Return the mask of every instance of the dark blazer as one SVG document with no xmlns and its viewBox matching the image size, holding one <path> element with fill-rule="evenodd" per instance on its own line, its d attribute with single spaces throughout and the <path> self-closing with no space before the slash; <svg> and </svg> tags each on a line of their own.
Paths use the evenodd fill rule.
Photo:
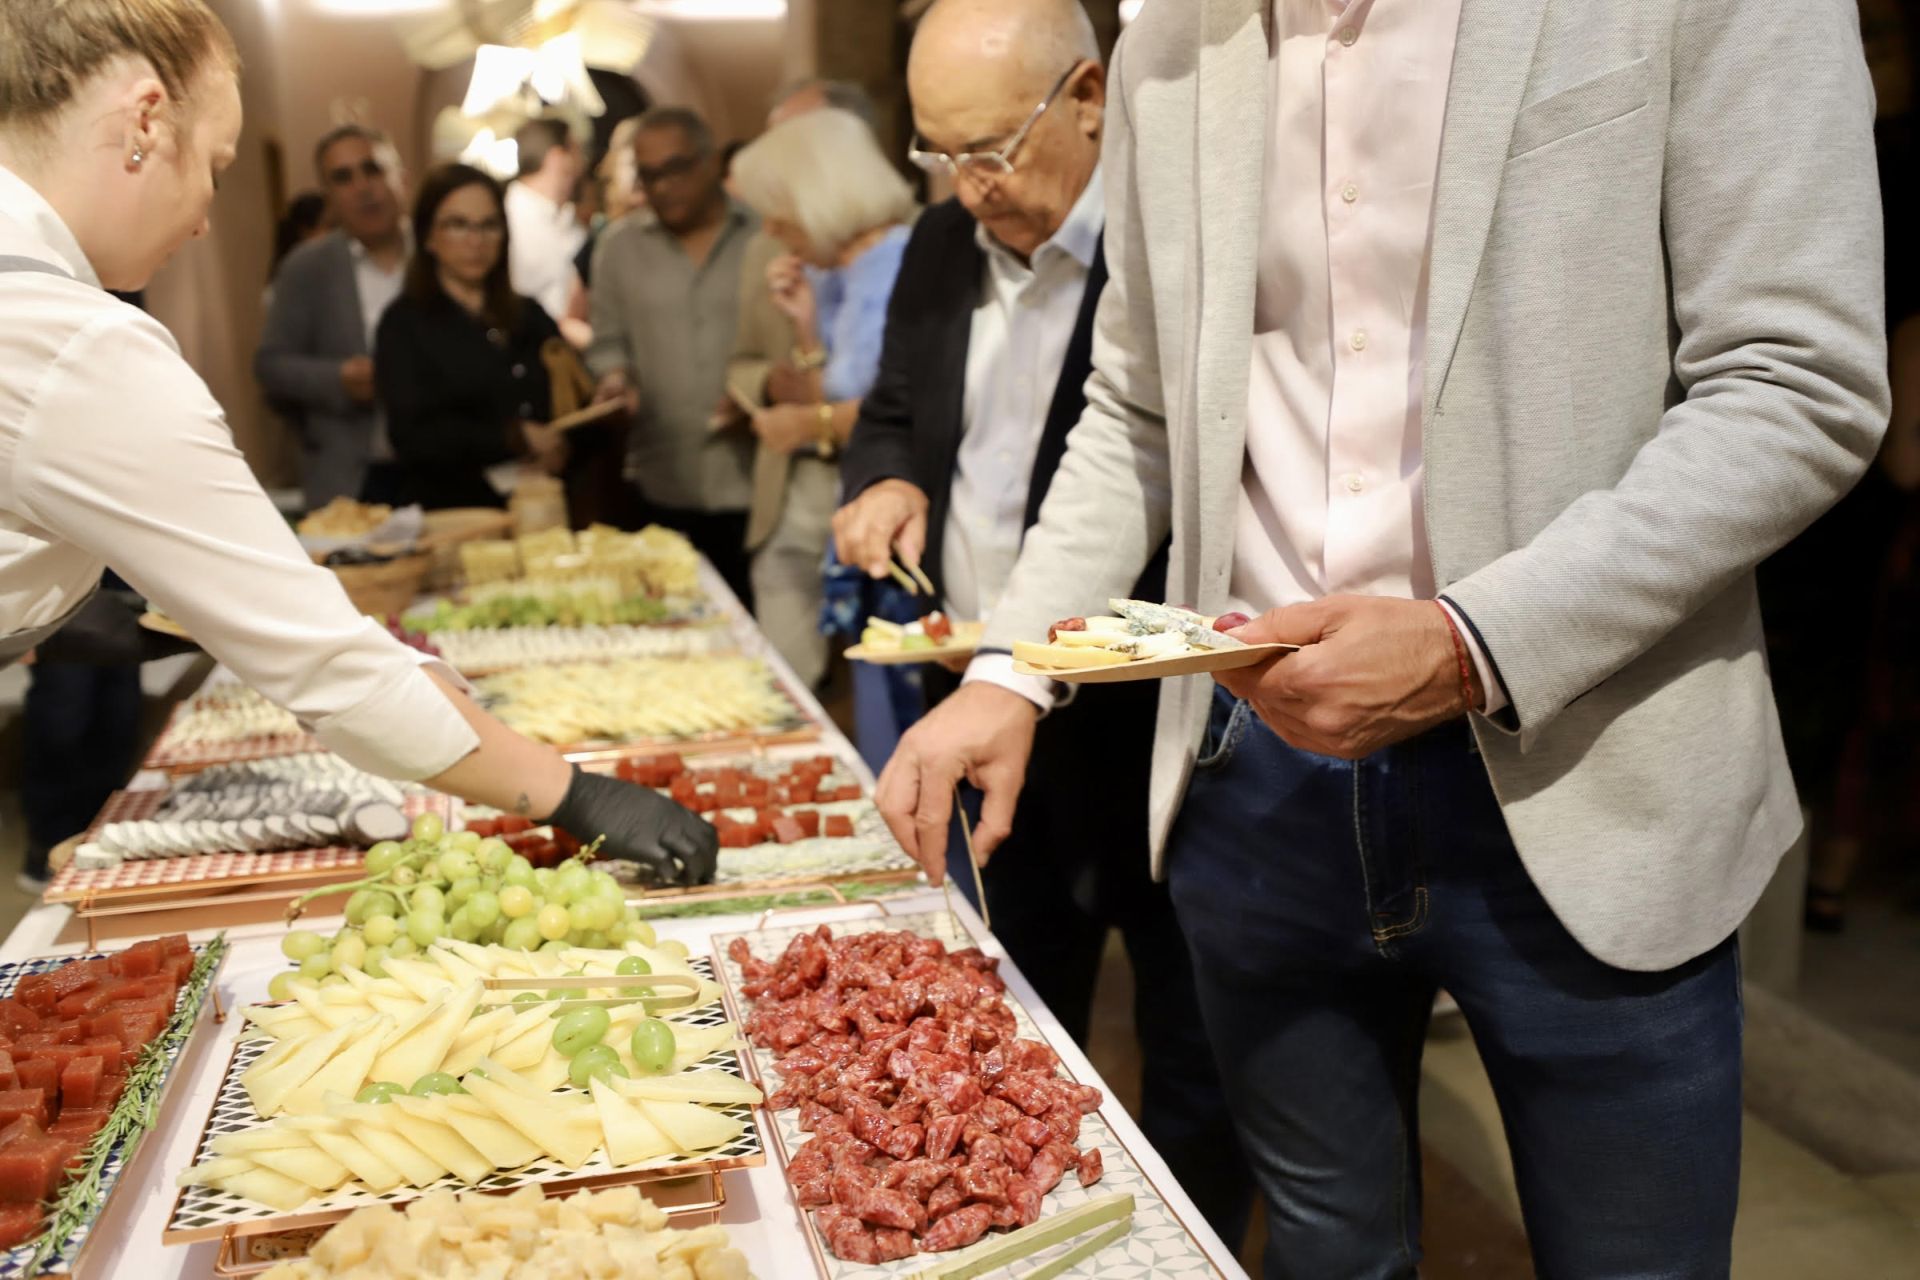
<svg viewBox="0 0 1920 1280">
<path fill-rule="evenodd" d="M 485 469 L 523 454 L 522 421 L 546 422 L 551 416 L 550 381 L 539 351 L 544 342 L 558 335 L 557 326 L 536 302 L 522 297 L 517 321 L 511 331 L 496 331 L 442 294 L 426 301 L 403 295 L 385 312 L 377 332 L 375 357 L 376 381 L 398 467 L 397 490 L 390 500 L 417 502 L 430 509 L 460 506 L 502 506 L 503 501 L 486 480 Z"/>
<path fill-rule="evenodd" d="M 925 569 L 939 586 L 950 489 L 962 432 L 964 385 L 973 312 L 979 301 L 985 264 L 973 217 L 953 199 L 929 208 L 915 224 L 890 303 L 879 371 L 842 459 L 845 501 L 882 479 L 906 478 L 927 493 L 930 505 Z M 991 867 L 1016 866 L 1033 855 L 1055 865 L 1050 880 L 1068 885 L 1084 907 L 1118 919 L 1146 892 L 1146 793 L 1158 693 L 1156 682 L 1080 687 L 1073 700 L 1042 719 L 1007 854 L 996 856 Z M 1085 405 L 1095 311 L 1107 278 L 1104 250 L 1096 254 L 1029 478 L 1024 525 L 1031 527 Z M 1133 590 L 1135 598 L 1159 600 L 1164 594 L 1166 552 L 1162 548 Z M 938 668 L 928 667 L 924 675 L 930 698 L 951 690 L 956 681 Z"/>
<path fill-rule="evenodd" d="M 351 401 L 341 383 L 340 366 L 347 358 L 369 354 L 350 243 L 344 232 L 333 231 L 295 249 L 280 266 L 274 278 L 254 365 L 255 375 L 271 405 L 287 420 L 301 442 L 302 480 L 307 506 L 317 507 L 337 496 L 358 497 L 366 475 L 376 421 L 374 406 Z"/>
</svg>

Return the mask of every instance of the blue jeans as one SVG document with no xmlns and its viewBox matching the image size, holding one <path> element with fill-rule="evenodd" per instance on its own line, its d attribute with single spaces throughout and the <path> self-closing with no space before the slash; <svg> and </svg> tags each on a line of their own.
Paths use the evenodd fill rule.
<svg viewBox="0 0 1920 1280">
<path fill-rule="evenodd" d="M 1742 1007 L 1733 939 L 1668 972 L 1646 973 L 1614 969 L 1588 954 L 1557 920 L 1521 865 L 1465 723 L 1451 724 L 1353 763 L 1293 750 L 1223 692 L 1169 849 L 1169 888 L 1193 951 L 1201 1008 L 1248 1156 L 1268 1204 L 1267 1280 L 1367 1280 L 1415 1276 L 1420 1254 L 1418 1070 L 1432 1001 L 1440 987 L 1455 996 L 1469 1023 L 1501 1108 L 1537 1274 L 1551 1280 L 1699 1280 L 1728 1276 L 1739 1172 Z"/>
</svg>

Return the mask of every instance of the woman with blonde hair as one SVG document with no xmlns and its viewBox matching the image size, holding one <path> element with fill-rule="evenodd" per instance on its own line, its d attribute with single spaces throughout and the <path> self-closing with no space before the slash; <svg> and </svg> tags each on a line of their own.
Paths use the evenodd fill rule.
<svg viewBox="0 0 1920 1280">
<path fill-rule="evenodd" d="M 555 750 L 518 736 L 476 706 L 451 672 L 424 662 L 351 605 L 333 574 L 309 561 L 236 449 L 221 410 L 163 326 L 104 290 L 138 290 L 186 241 L 205 234 L 218 176 L 234 162 L 241 124 L 238 57 L 229 35 L 201 0 L 6 0 L 0 7 L 0 663 L 21 658 L 74 614 L 109 565 L 255 689 L 292 711 L 330 749 L 361 768 L 560 824 L 583 838 L 605 833 L 609 850 L 637 862 L 644 878 L 676 882 L 711 878 L 717 841 L 707 823 L 648 790 L 577 772 Z"/>
<path fill-rule="evenodd" d="M 764 230 L 789 251 L 768 268 L 767 284 L 775 304 L 792 322 L 797 340 L 791 363 L 804 375 L 801 396 L 755 412 L 751 422 L 762 449 L 791 459 L 778 524 L 751 562 L 757 615 L 773 641 L 803 674 L 825 671 L 826 644 L 820 633 L 822 568 L 839 489 L 835 456 L 852 431 L 862 401 L 877 375 L 887 309 L 916 208 L 910 188 L 885 157 L 867 123 L 849 111 L 830 107 L 799 114 L 774 127 L 737 154 L 731 173 L 740 199 L 761 215 Z"/>
</svg>

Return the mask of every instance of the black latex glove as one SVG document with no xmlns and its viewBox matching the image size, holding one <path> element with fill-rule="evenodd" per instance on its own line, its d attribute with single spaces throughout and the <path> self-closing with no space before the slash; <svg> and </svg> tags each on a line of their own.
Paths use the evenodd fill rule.
<svg viewBox="0 0 1920 1280">
<path fill-rule="evenodd" d="M 576 764 L 568 790 L 549 820 L 586 843 L 604 834 L 600 855 L 634 862 L 643 882 L 652 886 L 678 886 L 710 883 L 715 875 L 718 845 L 717 833 L 709 823 L 672 800 L 647 788 L 604 775 L 582 771 Z"/>
</svg>

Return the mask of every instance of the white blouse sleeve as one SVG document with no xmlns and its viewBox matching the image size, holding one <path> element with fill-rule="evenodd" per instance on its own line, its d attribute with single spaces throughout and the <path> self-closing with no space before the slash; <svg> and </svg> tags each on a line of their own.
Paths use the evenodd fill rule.
<svg viewBox="0 0 1920 1280">
<path fill-rule="evenodd" d="M 289 710 L 331 750 L 368 771 L 409 781 L 437 775 L 478 747 L 478 737 L 459 711 L 420 667 L 415 654 L 351 605 L 334 574 L 310 561 L 238 451 L 218 403 L 157 321 L 125 308 L 85 325 L 44 374 L 23 427 L 12 477 L 23 515 L 55 539 L 68 541 L 101 558 L 196 637 L 205 649 L 251 686 Z"/>
</svg>

